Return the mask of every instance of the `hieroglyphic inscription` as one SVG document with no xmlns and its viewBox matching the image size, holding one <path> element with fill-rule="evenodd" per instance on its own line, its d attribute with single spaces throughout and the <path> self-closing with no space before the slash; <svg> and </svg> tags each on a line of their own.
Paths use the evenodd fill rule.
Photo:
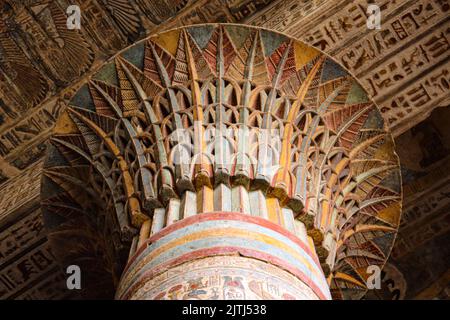
<svg viewBox="0 0 450 320">
<path fill-rule="evenodd" d="M 305 15 L 309 8 L 294 1 L 283 2 L 250 19 L 249 22 L 273 28 L 297 37 L 331 54 L 360 79 L 363 85 L 381 107 L 385 119 L 397 135 L 403 132 L 425 117 L 431 110 L 450 98 L 450 88 L 448 78 L 448 64 L 450 56 L 449 43 L 450 21 L 449 17 L 450 5 L 447 0 L 400 1 L 391 0 L 375 1 L 381 10 L 382 16 L 381 30 L 369 30 L 366 26 L 368 5 L 373 2 L 365 0 L 353 1 L 344 1 L 314 2 L 310 15 Z M 288 13 L 281 8 L 293 8 L 292 16 L 300 18 L 289 20 Z"/>
<path fill-rule="evenodd" d="M 178 25 L 220 21 L 235 22 L 252 14 L 270 2 L 266 0 L 209 1 L 181 0 L 174 6 L 160 6 L 161 1 L 95 0 L 51 0 L 7 0 L 1 5 L 0 14 L 0 162 L 24 171 L 19 175 L 13 170 L 0 167 L 0 183 L 7 182 L 0 187 L 0 227 L 19 213 L 24 217 L 0 232 L 0 298 L 29 299 L 56 299 L 68 296 L 67 290 L 59 284 L 65 279 L 51 256 L 42 228 L 42 223 L 39 211 L 23 215 L 22 209 L 36 206 L 38 201 L 42 166 L 39 162 L 45 151 L 45 141 L 64 105 L 62 97 L 70 96 L 72 84 L 80 81 L 104 61 L 119 50 L 149 33 Z M 66 19 L 65 10 L 69 4 L 79 5 L 82 13 L 82 30 L 70 31 L 65 28 Z M 178 15 L 180 19 L 171 19 Z"/>
<path fill-rule="evenodd" d="M 400 84 L 398 81 L 406 78 L 410 76 L 413 77 L 419 75 L 424 70 L 426 70 L 435 63 L 445 62 L 450 55 L 450 27 L 443 27 L 438 35 L 432 34 L 428 36 L 389 60 L 381 66 L 374 69 L 369 76 L 362 81 L 367 82 L 371 95 L 375 97 L 386 95 L 391 91 L 399 88 Z M 445 83 L 443 89 L 449 89 L 448 83 Z"/>
<path fill-rule="evenodd" d="M 35 210 L 35 211 L 4 230 L 0 234 L 0 261 L 4 262 L 8 259 L 17 255 L 22 251 L 27 249 L 33 245 L 34 243 L 42 241 L 45 237 L 40 210 Z"/>
<path fill-rule="evenodd" d="M 296 24 L 298 20 L 303 20 L 315 11 L 322 8 L 329 1 L 323 0 L 288 0 L 286 1 L 275 1 L 271 6 L 267 6 L 266 9 L 261 11 L 245 20 L 243 22 L 259 26 L 263 26 L 267 28 L 278 30 L 285 30 L 291 26 Z"/>
<path fill-rule="evenodd" d="M 410 128 L 414 121 L 396 121 L 410 113 L 418 116 L 417 122 L 425 119 L 434 108 L 449 102 L 450 94 L 450 67 L 447 63 L 420 78 L 414 83 L 408 86 L 407 88 L 396 94 L 388 101 L 379 106 L 387 116 L 387 120 L 390 124 L 394 132 L 400 133 Z"/>
<path fill-rule="evenodd" d="M 19 300 L 57 300 L 69 298 L 71 297 L 72 292 L 68 290 L 65 286 L 66 278 L 63 273 L 58 270 L 51 270 L 44 278 L 44 279 L 35 286 L 27 290 L 26 290 L 14 297 L 14 299 Z"/>
<path fill-rule="evenodd" d="M 106 1 L 102 0 L 74 1 L 60 0 L 56 1 L 34 0 L 27 1 L 7 0 L 0 25 L 0 95 L 0 156 L 20 171 L 41 158 L 45 150 L 45 141 L 61 107 L 60 102 L 56 102 L 54 95 L 65 96 L 64 90 L 69 83 L 78 82 L 82 76 L 86 75 L 107 58 L 125 46 L 146 35 L 166 28 L 190 24 L 209 22 L 236 22 L 253 14 L 271 2 L 270 0 L 230 0 L 225 2 L 220 0 L 209 1 L 205 0 L 178 1 L 175 6 L 163 6 L 159 1 L 138 1 L 134 2 L 126 0 Z M 67 30 L 65 26 L 66 21 L 64 10 L 70 4 L 80 5 L 83 21 L 81 30 Z M 2 181 L 11 176 L 3 173 Z"/>
<path fill-rule="evenodd" d="M 64 278 L 62 272 L 57 265 L 48 245 L 43 224 L 41 213 L 40 209 L 36 209 L 22 217 L 19 217 L 17 221 L 9 223 L 7 227 L 0 229 L 0 299 L 16 299 L 39 298 L 44 299 L 61 297 L 67 294 L 67 290 L 64 290 L 62 286 Z M 28 201 L 38 204 L 38 199 L 28 199 Z M 40 279 L 44 280 L 41 284 Z"/>
<path fill-rule="evenodd" d="M 6 299 L 18 293 L 22 290 L 31 282 L 35 281 L 42 275 L 58 268 L 56 262 L 51 254 L 50 249 L 46 244 L 35 248 L 25 255 L 14 261 L 14 263 L 6 266 L 2 266 L 0 273 L 0 299 Z"/>
<path fill-rule="evenodd" d="M 0 201 L 0 223 L 4 219 L 11 213 L 17 211 L 21 206 L 34 199 L 37 200 L 39 196 L 42 167 L 42 163 L 38 162 L 29 168 L 18 176 L 11 180 L 0 189 L 1 196 Z"/>
<path fill-rule="evenodd" d="M 13 179 L 6 185 L 0 188 L 0 299 L 29 299 L 34 298 L 45 299 L 66 297 L 69 293 L 63 286 L 64 276 L 51 253 L 46 237 L 39 202 L 40 181 L 42 167 L 41 163 L 37 163 Z"/>
<path fill-rule="evenodd" d="M 403 213 L 403 217 L 401 221 L 400 228 L 401 229 L 408 227 L 411 227 L 414 223 L 422 221 L 429 216 L 433 215 L 436 211 L 441 210 L 445 207 L 450 205 L 450 181 L 444 181 L 444 183 L 433 192 L 430 194 L 422 198 L 422 200 L 416 201 L 404 209 Z"/>
<path fill-rule="evenodd" d="M 45 104 L 42 108 L 37 109 L 33 112 L 29 113 L 25 118 L 16 125 L 4 131 L 0 135 L 0 155 L 10 161 L 14 165 L 20 169 L 22 169 L 28 165 L 34 160 L 38 160 L 42 155 L 44 148 L 43 144 L 36 145 L 37 140 L 42 140 L 46 138 L 60 112 L 63 107 L 63 101 L 54 99 Z M 35 147 L 37 149 L 30 152 L 21 148 L 24 145 L 30 145 Z"/>
<path fill-rule="evenodd" d="M 395 245 L 391 254 L 392 258 L 397 259 L 411 252 L 423 244 L 434 238 L 447 232 L 450 228 L 450 206 L 447 206 L 438 212 L 434 211 L 433 219 L 430 218 L 426 223 L 417 226 L 409 232 L 404 232 L 400 231 Z"/>
<path fill-rule="evenodd" d="M 397 259 L 407 254 L 422 244 L 450 230 L 450 186 L 448 174 L 450 160 L 448 157 L 442 164 L 432 170 L 426 175 L 409 184 L 404 187 L 405 195 L 403 213 L 396 242 L 392 252 L 392 258 Z"/>
</svg>

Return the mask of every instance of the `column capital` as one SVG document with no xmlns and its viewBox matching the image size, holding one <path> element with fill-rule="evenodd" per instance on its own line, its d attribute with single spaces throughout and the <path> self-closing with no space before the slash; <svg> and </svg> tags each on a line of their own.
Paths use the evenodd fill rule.
<svg viewBox="0 0 450 320">
<path fill-rule="evenodd" d="M 377 107 L 355 78 L 330 57 L 303 42 L 269 30 L 244 25 L 222 24 L 206 24 L 183 27 L 153 35 L 120 52 L 102 67 L 79 88 L 58 120 L 49 145 L 43 180 L 42 199 L 50 238 L 58 248 L 70 248 L 69 234 L 75 230 L 91 230 L 84 237 L 95 252 L 95 239 L 101 239 L 104 264 L 110 263 L 116 287 L 128 258 L 146 246 L 149 240 L 176 225 L 208 215 L 212 217 L 219 212 L 234 212 L 252 219 L 266 220 L 293 234 L 311 251 L 334 298 L 353 299 L 364 295 L 369 266 L 383 266 L 390 252 L 399 224 L 401 208 L 401 183 L 399 164 L 392 137 Z M 63 258 L 73 259 L 72 255 L 60 249 Z"/>
</svg>

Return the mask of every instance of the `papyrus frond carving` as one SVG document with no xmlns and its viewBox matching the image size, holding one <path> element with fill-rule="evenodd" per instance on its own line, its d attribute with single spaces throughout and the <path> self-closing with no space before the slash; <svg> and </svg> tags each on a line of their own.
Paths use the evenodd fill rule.
<svg viewBox="0 0 450 320">
<path fill-rule="evenodd" d="M 58 122 L 52 139 L 45 172 L 43 201 L 48 221 L 63 221 L 84 213 L 117 246 L 128 246 L 137 229 L 146 223 L 152 234 L 166 226 L 193 214 L 217 211 L 235 211 L 263 217 L 310 241 L 317 252 L 334 298 L 356 298 L 365 286 L 368 265 L 383 265 L 389 254 L 399 222 L 401 196 L 399 166 L 392 139 L 376 107 L 356 80 L 332 60 L 313 48 L 277 33 L 246 26 L 212 24 L 175 29 L 146 39 L 116 56 L 81 87 Z"/>
</svg>

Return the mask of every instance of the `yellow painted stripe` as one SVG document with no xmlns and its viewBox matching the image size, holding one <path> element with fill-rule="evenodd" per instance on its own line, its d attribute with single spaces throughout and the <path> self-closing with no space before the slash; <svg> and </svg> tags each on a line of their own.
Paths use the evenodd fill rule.
<svg viewBox="0 0 450 320">
<path fill-rule="evenodd" d="M 266 200 L 268 213 L 268 217 L 270 221 L 284 227 L 284 220 L 282 216 L 281 211 L 279 204 L 279 202 L 277 198 L 267 198 Z"/>
<path fill-rule="evenodd" d="M 248 239 L 255 240 L 278 247 L 291 255 L 306 266 L 307 268 L 319 278 L 323 276 L 317 267 L 315 268 L 306 260 L 304 256 L 299 254 L 289 246 L 282 242 L 266 235 L 236 228 L 224 228 L 216 229 L 218 228 L 195 232 L 172 241 L 151 252 L 142 259 L 138 264 L 133 267 L 133 272 L 126 275 L 126 283 L 132 277 L 133 277 L 137 270 L 141 270 L 148 262 L 165 251 L 192 241 L 198 240 L 212 236 L 217 237 L 221 236 L 238 237 Z"/>
</svg>

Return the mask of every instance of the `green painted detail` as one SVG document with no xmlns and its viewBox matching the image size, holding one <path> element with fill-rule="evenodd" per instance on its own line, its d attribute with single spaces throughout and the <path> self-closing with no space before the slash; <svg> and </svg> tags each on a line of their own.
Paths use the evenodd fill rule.
<svg viewBox="0 0 450 320">
<path fill-rule="evenodd" d="M 255 32 L 255 31 L 248 28 L 243 28 L 240 26 L 231 25 L 229 26 L 225 26 L 225 29 L 229 37 L 232 41 L 234 44 L 236 48 L 241 48 L 243 45 L 245 41 L 250 35 L 251 32 Z"/>
<path fill-rule="evenodd" d="M 93 79 L 99 80 L 104 82 L 115 86 L 119 86 L 116 70 L 115 64 L 116 63 L 112 62 L 106 65 L 100 69 L 98 73 L 93 77 Z"/>
<path fill-rule="evenodd" d="M 270 56 L 283 42 L 288 41 L 288 38 L 284 36 L 270 31 L 262 30 L 261 31 L 261 37 L 263 44 L 264 52 L 266 56 Z"/>
<path fill-rule="evenodd" d="M 346 104 L 365 103 L 370 101 L 364 89 L 355 81 L 352 86 L 348 95 L 347 99 Z"/>
<path fill-rule="evenodd" d="M 84 84 L 78 91 L 72 99 L 69 104 L 77 107 L 95 112 L 96 110 L 91 94 L 89 88 L 87 84 Z"/>
<path fill-rule="evenodd" d="M 204 49 L 210 39 L 215 27 L 214 25 L 209 25 L 205 26 L 196 26 L 187 28 L 188 33 L 191 35 L 200 49 Z"/>
<path fill-rule="evenodd" d="M 141 70 L 143 70 L 144 66 L 144 62 L 145 44 L 146 43 L 142 42 L 136 45 L 135 45 L 122 54 L 121 56 Z"/>
<path fill-rule="evenodd" d="M 363 129 L 382 129 L 384 125 L 384 120 L 378 110 L 375 109 L 370 112 L 366 121 L 363 126 Z"/>
<path fill-rule="evenodd" d="M 322 74 L 321 81 L 324 83 L 328 81 L 329 81 L 343 77 L 348 76 L 348 73 L 340 66 L 332 60 L 331 59 L 327 59 L 322 70 Z"/>
</svg>

